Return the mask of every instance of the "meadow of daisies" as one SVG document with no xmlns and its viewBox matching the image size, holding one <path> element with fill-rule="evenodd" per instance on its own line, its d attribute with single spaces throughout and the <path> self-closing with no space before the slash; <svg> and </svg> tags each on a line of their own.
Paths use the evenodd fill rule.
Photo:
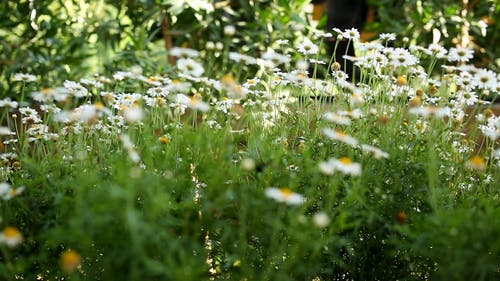
<svg viewBox="0 0 500 281">
<path fill-rule="evenodd" d="M 39 86 L 43 73 L 17 73 L 13 78 L 19 89 L 18 97 L 1 99 L 0 156 L 0 280 L 491 280 L 500 278 L 500 151 L 497 145 L 500 134 L 500 119 L 494 105 L 500 86 L 498 73 L 469 64 L 474 51 L 462 48 L 446 49 L 437 44 L 399 48 L 390 47 L 395 34 L 381 34 L 378 40 L 360 44 L 356 30 L 335 30 L 334 34 L 319 34 L 294 46 L 282 40 L 257 57 L 207 46 L 205 50 L 174 48 L 168 53 L 177 59 L 174 70 L 164 73 L 144 73 L 138 66 L 106 76 L 97 75 L 45 88 Z M 324 41 L 333 35 L 356 45 L 359 57 L 344 57 L 343 61 L 323 60 L 318 55 Z M 343 71 L 347 61 L 351 61 L 361 69 L 357 76 Z"/>
</svg>

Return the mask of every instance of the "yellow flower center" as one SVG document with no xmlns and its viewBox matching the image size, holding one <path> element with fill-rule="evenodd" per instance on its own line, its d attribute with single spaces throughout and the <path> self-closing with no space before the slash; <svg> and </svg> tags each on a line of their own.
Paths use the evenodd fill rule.
<svg viewBox="0 0 500 281">
<path fill-rule="evenodd" d="M 200 101 L 196 96 L 192 96 L 191 95 L 190 100 L 191 105 L 197 105 Z"/>
<path fill-rule="evenodd" d="M 231 74 L 226 74 L 228 75 L 225 75 L 221 78 L 221 82 L 227 84 L 231 84 L 235 83 L 235 79 L 234 78 Z"/>
<path fill-rule="evenodd" d="M 485 166 L 486 165 L 485 161 L 482 157 L 478 156 L 474 156 L 469 160 L 470 164 L 474 167 L 480 168 Z"/>
<path fill-rule="evenodd" d="M 96 109 L 103 109 L 104 108 L 104 104 L 101 102 L 96 102 L 94 105 Z"/>
<path fill-rule="evenodd" d="M 403 86 L 407 85 L 407 78 L 404 76 L 399 76 L 398 78 L 397 76 L 396 84 L 399 86 Z"/>
<path fill-rule="evenodd" d="M 347 133 L 346 135 L 343 131 L 339 130 L 336 130 L 336 133 L 339 139 L 344 139 L 347 137 Z"/>
<path fill-rule="evenodd" d="M 21 235 L 20 231 L 17 228 L 9 226 L 5 228 L 3 232 L 4 237 L 10 239 L 16 239 L 20 237 Z"/>
<path fill-rule="evenodd" d="M 297 77 L 303 79 L 307 78 L 307 75 L 303 72 L 299 72 L 298 74 L 297 72 Z"/>
<path fill-rule="evenodd" d="M 353 161 L 349 158 L 347 157 L 343 157 L 339 159 L 340 162 L 345 165 L 350 165 L 352 162 Z"/>
<path fill-rule="evenodd" d="M 53 92 L 53 89 L 51 88 L 43 88 L 41 91 L 41 93 L 45 94 L 49 94 Z"/>
<path fill-rule="evenodd" d="M 159 141 L 164 144 L 168 144 L 170 141 L 170 140 L 167 136 L 163 136 L 159 138 Z"/>
<path fill-rule="evenodd" d="M 18 189 L 12 189 L 8 192 L 9 196 L 13 197 L 17 195 L 18 195 L 19 191 Z"/>
<path fill-rule="evenodd" d="M 67 250 L 69 251 L 64 252 L 61 257 L 61 265 L 64 271 L 68 272 L 72 272 L 76 267 L 80 265 L 81 261 L 81 257 L 76 251 L 72 250 Z"/>
<path fill-rule="evenodd" d="M 290 189 L 286 187 L 282 188 L 280 190 L 282 194 L 285 198 L 289 198 L 293 193 L 294 192 Z"/>
</svg>

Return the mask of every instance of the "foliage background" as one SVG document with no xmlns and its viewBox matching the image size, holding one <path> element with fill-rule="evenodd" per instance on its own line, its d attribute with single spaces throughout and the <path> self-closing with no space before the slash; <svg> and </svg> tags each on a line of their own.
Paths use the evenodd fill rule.
<svg viewBox="0 0 500 281">
<path fill-rule="evenodd" d="M 0 7 L 0 96 L 15 96 L 18 90 L 11 85 L 11 75 L 20 72 L 37 73 L 45 88 L 63 81 L 97 73 L 106 74 L 135 65 L 160 73 L 170 67 L 166 59 L 165 39 L 166 29 L 161 27 L 167 14 L 169 19 L 169 33 L 175 46 L 188 45 L 196 49 L 204 50 L 208 41 L 223 43 L 227 48 L 252 55 L 264 50 L 278 39 L 286 39 L 293 42 L 304 35 L 310 34 L 309 20 L 305 9 L 309 1 L 262 0 L 200 1 L 144 0 L 112 1 L 99 0 L 87 1 L 74 0 L 68 1 L 51 0 L 45 1 L 2 1 Z M 498 70 L 500 8 L 497 0 L 471 1 L 437 1 L 405 0 L 401 6 L 401 1 L 392 0 L 368 1 L 376 10 L 376 20 L 367 25 L 367 30 L 378 32 L 395 32 L 398 36 L 398 45 L 408 44 L 401 38 L 408 37 L 411 43 L 428 44 L 439 34 L 439 41 L 448 48 L 461 42 L 462 26 L 467 25 L 476 50 L 476 64 Z M 235 25 L 237 33 L 229 39 L 223 32 L 225 25 Z M 213 9 L 207 9 L 204 5 L 192 3 L 212 3 Z M 462 2 L 469 2 L 465 7 Z"/>
<path fill-rule="evenodd" d="M 475 61 L 476 66 L 498 70 L 500 66 L 499 56 L 500 52 L 499 44 L 500 40 L 500 7 L 497 0 L 416 0 L 407 0 L 403 1 L 393 0 L 369 0 L 369 4 L 376 9 L 376 20 L 368 25 L 366 29 L 379 32 L 393 32 L 401 38 L 406 37 L 414 44 L 424 45 L 438 42 L 448 49 L 457 45 L 474 48 L 476 52 Z"/>
</svg>

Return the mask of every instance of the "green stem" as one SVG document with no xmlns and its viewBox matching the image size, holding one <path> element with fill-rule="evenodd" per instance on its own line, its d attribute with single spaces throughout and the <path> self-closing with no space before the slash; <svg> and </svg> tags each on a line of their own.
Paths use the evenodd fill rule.
<svg viewBox="0 0 500 281">
<path fill-rule="evenodd" d="M 333 61 L 333 60 L 335 57 L 335 56 L 339 42 L 339 40 L 336 40 L 333 53 L 330 58 L 327 69 L 327 74 L 326 72 L 325 79 L 330 73 L 331 68 Z"/>
</svg>

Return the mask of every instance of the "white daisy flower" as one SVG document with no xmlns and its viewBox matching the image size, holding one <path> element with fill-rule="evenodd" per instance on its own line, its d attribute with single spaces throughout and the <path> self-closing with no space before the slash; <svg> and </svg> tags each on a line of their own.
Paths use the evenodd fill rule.
<svg viewBox="0 0 500 281">
<path fill-rule="evenodd" d="M 19 73 L 15 73 L 17 74 L 14 74 L 13 80 L 16 81 L 29 82 L 33 82 L 37 80 L 36 76 L 31 74 Z"/>
<path fill-rule="evenodd" d="M 473 56 L 474 51 L 470 49 L 466 48 L 458 47 L 456 48 L 450 48 L 448 55 L 448 61 L 451 62 L 467 62 L 474 57 Z"/>
<path fill-rule="evenodd" d="M 289 205 L 300 205 L 305 202 L 305 197 L 302 195 L 294 192 L 290 189 L 285 187 L 281 188 L 272 187 L 268 187 L 265 191 L 266 196 L 269 198 L 276 200 L 276 201 L 285 203 Z"/>
<path fill-rule="evenodd" d="M 2 243 L 6 244 L 9 248 L 13 248 L 19 245 L 23 241 L 23 237 L 21 233 L 16 227 L 8 226 L 0 233 L 0 243 Z"/>
<path fill-rule="evenodd" d="M 123 117 L 129 122 L 134 123 L 138 122 L 142 120 L 144 116 L 144 113 L 141 107 L 137 106 L 130 106 L 132 107 L 128 107 L 123 110 Z"/>
<path fill-rule="evenodd" d="M 174 47 L 169 50 L 169 55 L 171 56 L 183 58 L 195 58 L 199 57 L 200 54 L 199 51 L 189 48 Z"/>
<path fill-rule="evenodd" d="M 323 114 L 323 119 L 327 120 L 328 121 L 333 122 L 340 125 L 349 125 L 351 124 L 351 120 L 350 118 L 340 114 L 332 112 L 325 112 L 327 113 Z"/>
<path fill-rule="evenodd" d="M 323 130 L 323 134 L 324 134 L 329 138 L 333 140 L 336 140 L 341 141 L 349 145 L 353 146 L 357 146 L 358 142 L 359 141 L 355 138 L 342 132 L 343 131 L 336 131 L 332 129 L 328 128 L 324 128 Z"/>
<path fill-rule="evenodd" d="M 337 171 L 344 173 L 342 174 L 357 176 L 361 175 L 361 164 L 354 162 L 348 157 L 343 157 L 339 159 L 331 158 L 327 161 L 323 161 L 319 163 L 319 168 L 320 172 L 326 175 L 333 175 Z"/>
<path fill-rule="evenodd" d="M 199 77 L 204 73 L 204 69 L 202 65 L 194 60 L 190 58 L 182 58 L 177 60 L 176 64 L 178 69 L 184 74 L 189 75 L 195 77 Z"/>
<path fill-rule="evenodd" d="M 496 90 L 498 83 L 497 78 L 497 74 L 494 72 L 490 70 L 486 69 L 478 69 L 477 73 L 473 76 L 473 81 L 477 88 L 482 89 L 494 91 Z"/>
<path fill-rule="evenodd" d="M 282 54 L 280 54 L 270 50 L 267 51 L 261 55 L 261 59 L 262 59 L 265 61 L 270 63 L 271 68 L 273 68 L 281 64 L 287 63 L 291 61 L 291 58 Z"/>
<path fill-rule="evenodd" d="M 383 41 L 392 41 L 396 40 L 396 34 L 392 33 L 382 33 L 379 35 L 379 39 Z"/>
<path fill-rule="evenodd" d="M 375 159 L 388 158 L 389 156 L 390 155 L 386 152 L 374 146 L 373 146 L 366 144 L 362 144 L 361 147 L 362 150 L 369 153 L 372 153 Z"/>
<path fill-rule="evenodd" d="M 229 55 L 229 59 L 230 59 L 236 62 L 242 62 L 246 65 L 253 65 L 257 64 L 257 59 L 251 56 L 234 52 L 230 52 Z"/>
<path fill-rule="evenodd" d="M 438 44 L 434 43 L 433 43 L 428 46 L 428 48 L 423 48 L 423 52 L 428 55 L 434 56 L 439 59 L 444 58 L 446 54 L 448 51 L 442 46 Z"/>
<path fill-rule="evenodd" d="M 449 116 L 451 115 L 451 109 L 448 107 L 439 108 L 435 106 L 420 106 L 418 107 L 413 107 L 409 109 L 409 113 L 412 114 L 426 118 L 431 117 L 435 117 L 439 118 Z"/>
<path fill-rule="evenodd" d="M 489 118 L 488 117 L 487 124 L 485 125 L 480 125 L 479 127 L 482 132 L 485 136 L 489 138 L 493 141 L 495 141 L 500 138 L 500 116 L 493 116 Z"/>
<path fill-rule="evenodd" d="M 297 50 L 301 53 L 305 55 L 312 55 L 317 53 L 319 49 L 318 46 L 313 43 L 308 39 L 307 38 L 299 44 L 297 48 Z"/>
<path fill-rule="evenodd" d="M 80 83 L 68 80 L 66 80 L 63 84 L 67 91 L 75 97 L 79 98 L 88 96 L 89 93 L 87 89 L 83 86 Z"/>
<path fill-rule="evenodd" d="M 345 38 L 349 40 L 358 40 L 360 38 L 360 34 L 358 30 L 356 28 L 352 28 L 350 29 L 346 29 L 343 33 L 342 31 L 342 36 Z"/>
</svg>

